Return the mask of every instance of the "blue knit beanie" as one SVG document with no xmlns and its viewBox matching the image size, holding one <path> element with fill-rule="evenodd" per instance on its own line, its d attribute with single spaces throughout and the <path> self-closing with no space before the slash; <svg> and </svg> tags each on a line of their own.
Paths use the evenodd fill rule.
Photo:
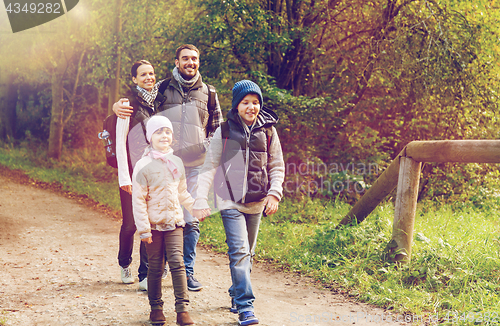
<svg viewBox="0 0 500 326">
<path fill-rule="evenodd" d="M 254 94 L 258 95 L 261 109 L 263 105 L 263 98 L 261 90 L 257 84 L 249 80 L 243 80 L 236 83 L 232 90 L 233 99 L 232 97 L 232 109 L 235 110 L 240 102 L 241 102 L 246 95 L 250 94 Z"/>
</svg>

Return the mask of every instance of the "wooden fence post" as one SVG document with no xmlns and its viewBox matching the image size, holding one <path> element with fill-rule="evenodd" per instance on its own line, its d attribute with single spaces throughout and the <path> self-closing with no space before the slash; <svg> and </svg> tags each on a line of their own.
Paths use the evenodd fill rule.
<svg viewBox="0 0 500 326">
<path fill-rule="evenodd" d="M 395 213 L 393 227 L 393 232 L 390 251 L 392 254 L 396 253 L 394 260 L 396 261 L 409 262 L 411 258 L 411 250 L 417 201 L 421 166 L 421 162 L 416 161 L 409 157 L 401 156 L 397 190 L 397 195 L 395 207 Z"/>
<path fill-rule="evenodd" d="M 405 154 L 405 149 L 403 149 L 384 172 L 379 177 L 369 189 L 352 208 L 344 218 L 340 222 L 337 228 L 342 226 L 351 224 L 356 218 L 357 223 L 361 223 L 377 206 L 390 192 L 392 192 L 397 185 L 398 179 L 398 175 L 400 168 L 399 157 Z"/>
<path fill-rule="evenodd" d="M 422 162 L 446 162 L 469 163 L 500 163 L 500 140 L 438 140 L 436 141 L 414 141 L 409 143 L 398 155 L 372 186 L 351 209 L 347 215 L 341 220 L 337 228 L 351 224 L 355 218 L 358 223 L 362 222 L 389 193 L 397 186 L 397 194 L 392 239 L 387 247 L 390 256 L 394 255 L 395 261 L 409 262 L 411 258 L 411 249 L 418 194 L 420 171 Z"/>
</svg>

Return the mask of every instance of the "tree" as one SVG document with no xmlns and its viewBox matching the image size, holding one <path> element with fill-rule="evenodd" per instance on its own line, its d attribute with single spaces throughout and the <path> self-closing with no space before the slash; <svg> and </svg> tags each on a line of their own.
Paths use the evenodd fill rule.
<svg viewBox="0 0 500 326">
<path fill-rule="evenodd" d="M 218 60 L 212 63 L 211 69 L 227 80 L 253 77 L 252 71 L 264 71 L 274 79 L 278 89 L 291 90 L 296 97 L 285 105 L 272 104 L 276 111 L 294 126 L 298 122 L 302 128 L 280 125 L 284 134 L 291 140 L 306 142 L 310 157 L 332 162 L 359 161 L 365 162 L 390 160 L 409 141 L 420 139 L 455 139 L 492 137 L 498 130 L 497 124 L 490 120 L 496 116 L 498 97 L 498 68 L 491 64 L 499 52 L 494 40 L 498 38 L 497 20 L 499 15 L 484 0 L 473 6 L 470 2 L 444 2 L 437 0 L 416 1 L 412 0 L 338 1 L 251 0 L 229 1 L 198 1 L 200 23 L 190 25 L 190 33 L 214 52 Z M 323 107 L 317 107 L 309 100 L 305 101 L 296 95 L 327 99 Z M 307 127 L 308 120 L 311 134 L 301 137 Z M 340 99 L 341 103 L 331 104 L 333 99 Z M 305 115 L 291 110 L 308 111 Z M 292 105 L 293 101 L 307 104 Z"/>
<path fill-rule="evenodd" d="M 76 74 L 71 78 L 67 78 L 73 81 L 72 91 L 67 91 L 64 87 L 65 74 L 73 71 L 70 69 L 74 56 L 78 54 L 76 50 L 82 50 L 74 45 L 71 49 L 75 52 L 70 53 L 61 49 L 51 58 L 52 63 L 51 86 L 52 102 L 49 139 L 48 155 L 50 158 L 59 159 L 62 153 L 63 135 L 64 128 L 72 116 L 74 109 L 74 103 L 76 96 L 76 92 L 80 77 L 82 61 L 85 54 L 85 49 L 79 55 L 79 59 L 76 68 Z M 66 92 L 66 100 L 63 98 Z"/>
<path fill-rule="evenodd" d="M 114 18 L 113 29 L 113 35 L 115 39 L 114 43 L 115 61 L 115 65 L 113 71 L 114 73 L 112 77 L 109 82 L 108 109 L 108 113 L 112 114 L 112 105 L 118 100 L 119 96 L 120 76 L 121 70 L 122 46 L 121 42 L 122 30 L 122 17 L 121 19 L 122 11 L 122 0 L 115 0 L 115 6 L 116 10 Z"/>
<path fill-rule="evenodd" d="M 0 69 L 0 139 L 6 141 L 11 141 L 15 138 L 16 130 L 16 111 L 17 97 L 17 85 L 13 83 L 15 79 L 13 74 L 8 72 L 8 71 Z"/>
</svg>

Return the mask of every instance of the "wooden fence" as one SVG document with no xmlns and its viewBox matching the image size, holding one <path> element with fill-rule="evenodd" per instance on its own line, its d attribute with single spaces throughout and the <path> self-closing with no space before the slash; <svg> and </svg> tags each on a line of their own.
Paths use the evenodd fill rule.
<svg viewBox="0 0 500 326">
<path fill-rule="evenodd" d="M 399 254 L 395 254 L 395 261 L 409 262 L 411 258 L 411 250 L 421 166 L 422 162 L 445 162 L 468 163 L 500 163 L 500 140 L 444 140 L 440 141 L 414 141 L 410 143 L 403 149 L 389 166 L 342 220 L 339 225 L 349 225 L 355 218 L 360 224 L 397 185 L 397 193 L 394 218 L 391 251 Z"/>
</svg>

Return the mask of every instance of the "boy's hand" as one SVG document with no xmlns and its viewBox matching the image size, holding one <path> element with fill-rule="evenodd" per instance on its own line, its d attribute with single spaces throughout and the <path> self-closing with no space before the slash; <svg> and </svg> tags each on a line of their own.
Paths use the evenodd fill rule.
<svg viewBox="0 0 500 326">
<path fill-rule="evenodd" d="M 141 241 L 147 243 L 147 244 L 151 244 L 153 242 L 152 237 L 147 238 L 141 239 Z"/>
<path fill-rule="evenodd" d="M 132 195 L 132 185 L 127 185 L 125 186 L 121 186 L 120 188 L 125 191 L 131 195 Z"/>
<path fill-rule="evenodd" d="M 133 111 L 133 107 L 129 105 L 124 105 L 124 102 L 128 102 L 128 98 L 121 98 L 119 101 L 114 103 L 112 108 L 114 113 L 120 118 L 125 119 L 125 117 L 129 116 L 131 115 Z"/>
<path fill-rule="evenodd" d="M 279 205 L 279 199 L 272 195 L 268 195 L 264 200 L 265 213 L 266 215 L 270 215 L 274 214 L 277 210 Z"/>
<path fill-rule="evenodd" d="M 211 211 L 210 208 L 206 208 L 208 209 L 193 209 L 193 216 L 197 218 L 200 222 L 204 221 L 205 218 L 210 215 Z"/>
</svg>

